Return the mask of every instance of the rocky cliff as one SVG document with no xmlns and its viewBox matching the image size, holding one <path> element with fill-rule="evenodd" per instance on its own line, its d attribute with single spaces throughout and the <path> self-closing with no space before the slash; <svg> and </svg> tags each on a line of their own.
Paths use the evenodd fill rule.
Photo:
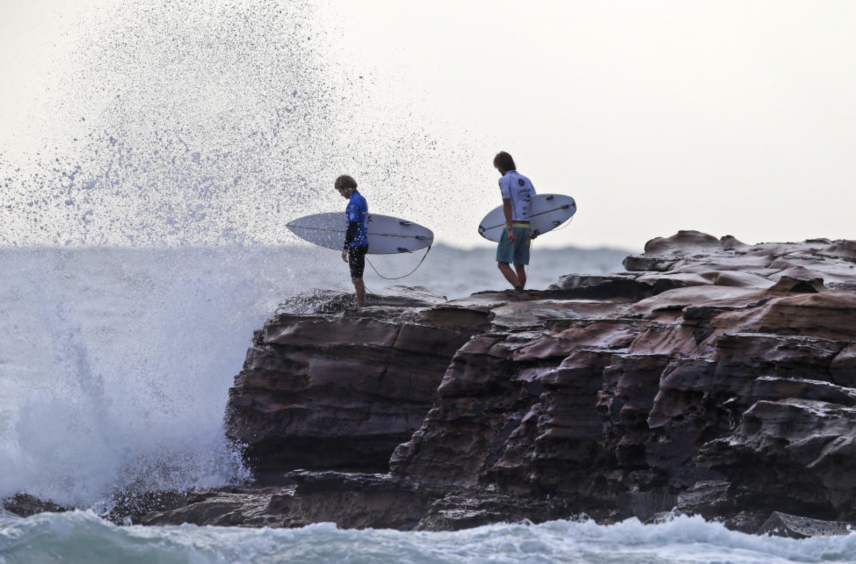
<svg viewBox="0 0 856 564">
<path fill-rule="evenodd" d="M 332 520 L 343 526 L 450 529 L 508 520 L 570 518 L 584 513 L 604 522 L 627 518 L 655 519 L 667 512 L 698 513 L 744 531 L 756 531 L 774 511 L 827 520 L 856 520 L 856 241 L 811 240 L 802 243 L 745 245 L 730 236 L 720 239 L 696 232 L 679 232 L 676 236 L 649 241 L 643 255 L 626 257 L 627 272 L 608 276 L 567 275 L 546 290 L 525 293 L 487 292 L 448 302 L 421 289 L 399 288 L 387 295 L 372 296 L 367 309 L 348 309 L 346 297 L 334 294 L 307 296 L 285 304 L 258 333 L 232 389 L 226 416 L 228 436 L 240 445 L 259 482 L 255 486 L 196 493 L 171 510 L 152 512 L 142 520 L 152 524 L 187 522 L 257 526 L 293 526 Z"/>
</svg>

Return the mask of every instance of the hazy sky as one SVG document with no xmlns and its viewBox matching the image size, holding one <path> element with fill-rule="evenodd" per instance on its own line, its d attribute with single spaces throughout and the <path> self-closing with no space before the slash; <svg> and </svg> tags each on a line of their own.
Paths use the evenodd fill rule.
<svg viewBox="0 0 856 564">
<path fill-rule="evenodd" d="M 497 149 L 509 150 L 540 192 L 562 192 L 576 197 L 580 209 L 573 225 L 543 244 L 640 248 L 647 239 L 691 228 L 719 236 L 730 234 L 747 242 L 813 238 L 856 238 L 852 217 L 856 204 L 856 1 L 702 1 L 688 0 L 566 1 L 434 0 L 430 2 L 317 0 L 310 3 L 317 38 L 310 44 L 328 83 L 358 97 L 357 112 L 333 145 L 346 148 L 349 135 L 359 140 L 360 152 L 350 163 L 371 182 L 397 184 L 389 203 L 431 226 L 440 240 L 467 246 L 481 242 L 474 230 L 483 214 L 499 203 L 491 161 Z M 79 125 L 49 125 L 65 93 L 59 77 L 92 38 L 93 27 L 110 25 L 110 19 L 97 16 L 123 6 L 118 1 L 0 0 L 0 154 L 12 155 L 82 132 Z M 396 130 L 426 136 L 409 160 L 390 164 L 394 148 L 372 150 L 372 140 L 389 138 L 388 130 L 371 130 L 372 121 L 383 119 Z M 200 2 L 198 10 L 228 14 L 231 5 L 276 4 L 272 2 L 209 2 Z M 377 188 L 369 200 L 375 210 L 382 210 L 385 194 Z M 339 203 L 326 195 L 317 202 L 322 212 Z M 387 166 L 409 168 L 378 176 L 372 169 Z M 408 191 L 418 206 L 408 210 L 400 191 Z M 425 151 L 436 140 L 441 157 Z M 86 96 L 90 107 L 99 104 L 99 95 Z M 154 17 L 166 2 L 151 2 Z M 437 190 L 435 199 L 418 195 Z"/>
</svg>

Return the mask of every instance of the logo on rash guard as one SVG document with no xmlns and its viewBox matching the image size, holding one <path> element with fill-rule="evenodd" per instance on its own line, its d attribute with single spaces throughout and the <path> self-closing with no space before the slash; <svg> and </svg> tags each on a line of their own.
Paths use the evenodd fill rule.
<svg viewBox="0 0 856 564">
<path fill-rule="evenodd" d="M 518 183 L 521 187 L 525 185 L 525 181 L 522 179 L 518 179 Z"/>
</svg>

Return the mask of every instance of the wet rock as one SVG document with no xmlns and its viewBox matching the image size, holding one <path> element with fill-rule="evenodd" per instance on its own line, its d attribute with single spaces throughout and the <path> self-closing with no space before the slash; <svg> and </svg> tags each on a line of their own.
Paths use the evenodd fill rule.
<svg viewBox="0 0 856 564">
<path fill-rule="evenodd" d="M 826 518 L 849 515 L 856 497 L 856 474 L 854 466 L 856 447 L 856 409 L 822 401 L 791 398 L 778 401 L 758 401 L 743 414 L 741 424 L 730 436 L 714 440 L 703 446 L 698 461 L 713 468 L 727 476 L 731 482 L 776 501 L 779 509 Z M 762 473 L 755 470 L 762 467 L 767 470 Z"/>
<path fill-rule="evenodd" d="M 529 497 L 473 492 L 462 494 L 450 494 L 431 503 L 416 530 L 439 531 L 458 530 L 486 525 L 495 523 L 529 521 L 536 523 L 563 518 L 572 516 L 562 506 L 545 500 L 534 500 Z"/>
<path fill-rule="evenodd" d="M 748 534 L 758 534 L 759 529 L 767 519 L 767 514 L 755 509 L 745 509 L 729 516 L 721 521 L 728 529 Z"/>
<path fill-rule="evenodd" d="M 139 524 L 145 516 L 153 512 L 163 512 L 186 506 L 191 498 L 198 494 L 178 491 L 153 491 L 151 492 L 136 493 L 124 492 L 118 493 L 113 496 L 110 510 L 104 517 L 116 524 L 121 525 Z"/>
<path fill-rule="evenodd" d="M 247 488 L 230 487 L 207 491 L 189 493 L 184 505 L 164 511 L 152 511 L 141 518 L 140 523 L 144 525 L 177 525 L 188 523 L 197 525 L 271 527 L 284 527 L 292 524 L 267 510 L 274 494 L 284 492 L 282 488 L 267 487 Z"/>
<path fill-rule="evenodd" d="M 29 494 L 19 493 L 3 500 L 0 506 L 4 510 L 20 517 L 28 517 L 45 512 L 62 512 L 69 511 L 70 509 L 47 500 L 43 500 Z"/>
<path fill-rule="evenodd" d="M 431 501 L 442 493 L 422 491 L 409 482 L 395 479 L 387 474 L 371 474 L 328 472 L 294 471 L 283 476 L 283 481 L 289 485 L 279 487 L 223 488 L 189 494 L 184 506 L 165 511 L 154 511 L 141 518 L 144 525 L 174 525 L 184 523 L 203 525 L 254 527 L 298 527 L 319 522 L 332 522 L 343 528 L 392 528 L 409 531 L 419 525 Z"/>
<path fill-rule="evenodd" d="M 827 381 L 831 380 L 831 364 L 845 347 L 847 342 L 801 336 L 782 336 L 766 333 L 725 333 L 718 337 L 715 344 L 718 376 L 725 379 L 740 379 L 759 374 Z"/>
<path fill-rule="evenodd" d="M 277 313 L 287 313 L 300 315 L 310 313 L 342 313 L 354 309 L 356 305 L 353 293 L 344 293 L 335 291 L 319 289 L 298 295 L 287 300 L 278 306 Z M 391 286 L 378 293 L 368 292 L 366 298 L 367 307 L 425 308 L 435 306 L 446 301 L 445 297 L 433 293 L 426 288 L 419 286 L 412 287 L 406 286 Z"/>
<path fill-rule="evenodd" d="M 549 287 L 550 291 L 560 293 L 568 298 L 599 299 L 625 299 L 635 301 L 654 294 L 653 284 L 636 281 L 636 277 L 625 275 L 596 276 L 592 275 L 567 275 L 561 277 L 557 283 Z"/>
<path fill-rule="evenodd" d="M 840 385 L 848 387 L 856 387 L 856 345 L 850 344 L 840 351 L 830 363 L 830 376 L 833 382 Z"/>
<path fill-rule="evenodd" d="M 291 526 L 301 526 L 318 522 L 334 522 L 341 528 L 391 528 L 409 531 L 418 525 L 425 512 L 425 508 L 431 496 L 428 492 L 422 492 L 405 480 L 397 480 L 386 474 L 352 474 L 333 472 L 314 472 L 297 471 L 288 474 L 286 478 L 295 485 L 293 490 L 276 493 L 272 496 L 266 511 Z"/>
<path fill-rule="evenodd" d="M 852 533 L 852 525 L 846 522 L 826 521 L 791 515 L 779 512 L 773 512 L 767 520 L 757 529 L 757 534 L 765 534 L 793 538 L 805 538 L 817 536 L 827 536 L 848 535 Z"/>
<path fill-rule="evenodd" d="M 664 490 L 658 491 L 630 492 L 620 494 L 617 498 L 617 504 L 626 512 L 644 522 L 656 522 L 664 516 L 670 514 L 675 507 L 677 500 L 676 496 Z"/>
<path fill-rule="evenodd" d="M 754 532 L 760 523 L 754 515 L 750 520 L 746 514 L 739 517 L 738 505 L 742 505 L 738 500 L 737 492 L 730 482 L 722 480 L 713 480 L 711 481 L 700 481 L 677 495 L 676 504 L 677 511 L 683 514 L 694 515 L 700 515 L 709 520 L 714 520 L 724 515 L 733 515 L 735 519 L 742 523 L 739 529 L 743 532 Z"/>
<path fill-rule="evenodd" d="M 666 259 L 661 257 L 651 256 L 644 256 L 630 255 L 623 260 L 623 265 L 626 270 L 632 272 L 666 272 L 674 268 L 678 263 L 679 259 Z"/>
</svg>

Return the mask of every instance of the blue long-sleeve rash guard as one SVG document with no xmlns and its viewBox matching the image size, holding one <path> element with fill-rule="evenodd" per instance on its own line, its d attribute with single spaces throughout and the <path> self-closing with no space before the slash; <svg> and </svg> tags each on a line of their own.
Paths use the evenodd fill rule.
<svg viewBox="0 0 856 564">
<path fill-rule="evenodd" d="M 346 218 L 348 222 L 344 245 L 345 249 L 353 247 L 367 246 L 369 243 L 367 233 L 368 207 L 366 199 L 357 191 L 355 190 L 350 197 L 348 205 L 346 209 Z"/>
</svg>

